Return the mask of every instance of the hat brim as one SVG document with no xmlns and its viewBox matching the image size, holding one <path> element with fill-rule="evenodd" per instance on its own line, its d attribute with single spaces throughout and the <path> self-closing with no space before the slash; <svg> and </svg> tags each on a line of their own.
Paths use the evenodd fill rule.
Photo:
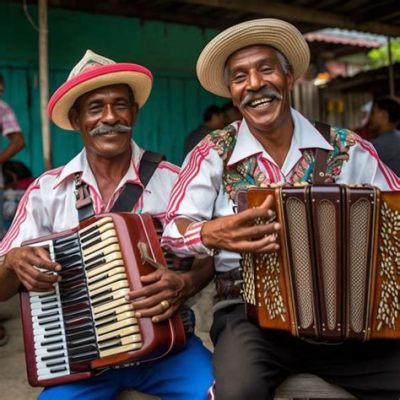
<svg viewBox="0 0 400 400">
<path fill-rule="evenodd" d="M 219 34 L 208 43 L 200 55 L 197 64 L 197 75 L 200 82 L 205 89 L 213 93 L 223 97 L 230 97 L 230 92 L 224 81 L 224 70 L 227 59 L 237 50 L 253 45 L 264 45 L 272 47 L 278 50 L 285 55 L 291 65 L 294 78 L 296 80 L 302 76 L 306 71 L 308 67 L 310 59 L 310 53 L 308 45 L 301 33 L 292 25 L 282 20 L 265 18 L 249 21 L 230 27 Z"/>
<path fill-rule="evenodd" d="M 137 104 L 141 108 L 147 100 L 151 91 L 153 79 L 151 72 L 146 68 L 140 65 L 125 63 L 117 63 L 93 68 L 66 82 L 56 90 L 49 102 L 47 110 L 50 118 L 55 124 L 61 128 L 68 130 L 73 130 L 69 118 L 69 112 L 74 103 L 80 96 L 93 90 L 102 87 L 117 84 L 127 84 L 132 90 Z"/>
</svg>

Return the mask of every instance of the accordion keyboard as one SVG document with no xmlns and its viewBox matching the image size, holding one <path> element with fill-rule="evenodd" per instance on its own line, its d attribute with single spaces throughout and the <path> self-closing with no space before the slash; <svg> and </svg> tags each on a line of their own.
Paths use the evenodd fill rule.
<svg viewBox="0 0 400 400">
<path fill-rule="evenodd" d="M 33 319 L 36 366 L 39 379 L 48 379 L 69 374 L 83 363 L 87 363 L 92 360 L 142 348 L 141 333 L 130 302 L 125 299 L 125 294 L 130 290 L 120 246 L 112 218 L 105 217 L 73 234 L 47 242 L 37 243 L 34 245 L 46 247 L 49 251 L 51 259 L 62 265 L 61 280 L 52 292 L 40 293 L 30 292 L 31 315 Z"/>
</svg>

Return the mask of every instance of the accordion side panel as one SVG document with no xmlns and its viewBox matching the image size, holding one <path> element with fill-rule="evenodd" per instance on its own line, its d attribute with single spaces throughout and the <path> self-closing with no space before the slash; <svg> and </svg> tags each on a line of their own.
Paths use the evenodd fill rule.
<svg viewBox="0 0 400 400">
<path fill-rule="evenodd" d="M 366 340 L 369 334 L 369 321 L 371 298 L 371 282 L 373 282 L 373 277 L 374 227 L 376 223 L 375 217 L 376 199 L 375 191 L 371 188 L 350 188 L 347 188 L 347 211 L 346 213 L 348 222 L 347 233 L 347 249 L 348 249 L 346 262 L 347 272 L 347 282 L 346 337 L 351 338 Z"/>
<path fill-rule="evenodd" d="M 309 336 L 314 337 L 318 336 L 318 319 L 315 306 L 315 290 L 313 280 L 313 262 L 312 245 L 309 232 L 310 227 L 308 223 L 309 217 L 307 210 L 307 200 L 305 188 L 288 189 L 284 188 L 283 197 L 285 220 L 285 232 L 287 243 L 288 260 L 291 286 L 291 291 L 293 294 L 294 307 L 296 311 L 297 331 L 299 336 Z"/>
<path fill-rule="evenodd" d="M 278 252 L 257 254 L 252 254 L 255 294 L 256 306 L 247 305 L 249 318 L 256 318 L 258 324 L 263 328 L 285 330 L 294 333 L 295 325 L 293 321 L 293 313 L 289 290 L 286 262 L 284 254 L 285 244 L 283 232 L 279 235 L 280 250 Z M 276 216 L 276 220 L 282 224 L 282 214 L 280 196 L 280 189 L 254 188 L 248 190 L 247 199 L 248 208 L 261 205 L 268 195 L 274 196 Z M 266 221 L 259 220 L 255 223 L 265 223 Z"/>
<path fill-rule="evenodd" d="M 342 300 L 341 296 L 342 290 L 342 263 L 341 244 L 343 240 L 342 234 L 341 189 L 339 185 L 313 185 L 310 190 L 310 206 L 312 218 L 312 224 L 313 240 L 315 252 L 315 269 L 314 273 L 315 281 L 315 291 L 318 297 L 317 303 L 319 311 L 321 335 L 321 339 L 334 340 L 340 340 L 342 335 L 341 329 L 342 315 Z"/>
<path fill-rule="evenodd" d="M 400 204 L 398 193 L 394 192 L 381 192 L 379 222 L 378 226 L 379 234 L 376 262 L 376 271 L 374 302 L 372 314 L 372 322 L 371 339 L 375 338 L 400 339 Z"/>
</svg>

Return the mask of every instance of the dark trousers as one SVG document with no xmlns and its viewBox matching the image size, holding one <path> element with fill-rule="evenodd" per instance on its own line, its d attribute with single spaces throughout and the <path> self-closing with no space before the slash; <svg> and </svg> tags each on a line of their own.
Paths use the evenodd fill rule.
<svg viewBox="0 0 400 400">
<path fill-rule="evenodd" d="M 268 400 L 273 398 L 276 387 L 291 373 L 311 373 L 319 376 L 325 380 L 344 388 L 359 399 L 366 400 L 400 400 L 400 341 L 346 342 L 342 344 L 331 345 L 310 343 L 292 336 L 285 332 L 262 330 L 246 319 L 244 305 L 234 305 L 216 312 L 211 330 L 211 337 L 215 346 L 214 354 L 215 392 L 216 400 Z"/>
</svg>

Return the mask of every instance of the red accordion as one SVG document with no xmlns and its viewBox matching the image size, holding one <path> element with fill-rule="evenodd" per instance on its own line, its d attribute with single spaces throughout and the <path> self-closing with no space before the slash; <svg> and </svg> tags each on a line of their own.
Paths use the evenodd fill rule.
<svg viewBox="0 0 400 400">
<path fill-rule="evenodd" d="M 154 271 L 155 267 L 167 267 L 164 258 L 151 217 L 147 214 L 140 215 L 128 213 L 109 213 L 95 216 L 81 223 L 78 228 L 22 243 L 27 246 L 40 246 L 47 249 L 52 259 L 62 265 L 61 280 L 52 292 L 21 292 L 21 306 L 28 378 L 30 384 L 34 386 L 49 386 L 89 378 L 105 367 L 120 364 L 153 360 L 168 354 L 173 348 L 185 345 L 185 334 L 179 314 L 164 322 L 153 324 L 150 318 L 136 319 L 130 302 L 125 299 L 125 293 L 143 287 L 140 277 Z"/>
<path fill-rule="evenodd" d="M 293 335 L 323 341 L 340 341 L 348 339 L 400 339 L 400 204 L 398 192 L 384 192 L 375 187 L 367 186 L 331 185 L 285 186 L 261 189 L 255 188 L 238 192 L 238 210 L 259 206 L 269 194 L 274 197 L 275 205 L 275 215 L 272 220 L 280 221 L 279 251 L 267 254 L 243 254 L 244 298 L 249 319 L 266 328 L 290 331 Z M 260 219 L 256 223 L 266 223 Z"/>
</svg>

